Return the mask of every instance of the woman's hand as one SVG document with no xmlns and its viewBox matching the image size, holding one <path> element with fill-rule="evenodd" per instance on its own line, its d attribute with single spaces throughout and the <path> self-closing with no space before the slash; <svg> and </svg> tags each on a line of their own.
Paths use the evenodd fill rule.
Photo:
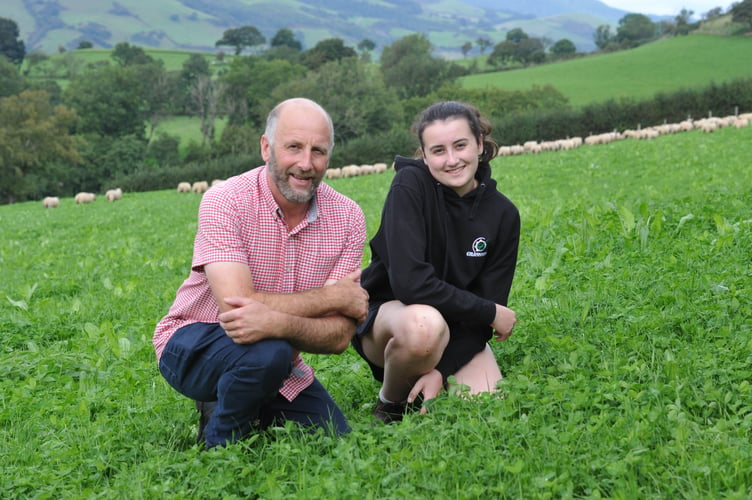
<svg viewBox="0 0 752 500">
<path fill-rule="evenodd" d="M 434 369 L 423 375 L 417 380 L 409 394 L 407 399 L 408 403 L 413 403 L 419 394 L 423 394 L 423 402 L 435 398 L 443 388 L 443 378 L 441 374 L 438 370 Z M 425 406 L 422 406 L 420 414 L 425 414 L 427 410 Z"/>
<path fill-rule="evenodd" d="M 494 334 L 497 341 L 504 341 L 510 336 L 516 322 L 516 315 L 514 311 L 502 305 L 496 304 L 496 315 L 491 326 L 495 330 Z"/>
</svg>

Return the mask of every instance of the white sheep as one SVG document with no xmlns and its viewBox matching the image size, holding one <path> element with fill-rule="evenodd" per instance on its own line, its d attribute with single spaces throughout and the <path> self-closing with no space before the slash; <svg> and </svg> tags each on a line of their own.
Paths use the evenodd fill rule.
<svg viewBox="0 0 752 500">
<path fill-rule="evenodd" d="M 340 178 L 342 176 L 342 172 L 341 168 L 327 168 L 326 172 L 325 173 L 325 178 L 330 179 L 336 178 Z"/>
<path fill-rule="evenodd" d="M 194 182 L 191 188 L 191 192 L 196 193 L 202 194 L 206 192 L 208 190 L 209 186 L 207 181 L 198 181 Z"/>
<path fill-rule="evenodd" d="M 177 187 L 177 192 L 180 193 L 190 193 L 191 191 L 191 184 L 187 182 L 180 182 Z"/>
<path fill-rule="evenodd" d="M 113 189 L 106 191 L 105 196 L 106 200 L 112 202 L 119 200 L 122 198 L 122 189 L 120 188 L 115 188 L 117 189 Z"/>
<path fill-rule="evenodd" d="M 341 168 L 342 173 L 342 177 L 346 178 L 350 177 L 354 177 L 360 175 L 360 166 L 356 165 L 348 165 Z"/>
<path fill-rule="evenodd" d="M 74 199 L 76 204 L 86 204 L 94 202 L 97 196 L 93 193 L 85 192 L 80 192 L 75 195 Z"/>
<path fill-rule="evenodd" d="M 222 185 L 225 181 L 222 179 L 214 179 L 211 183 L 212 188 L 214 186 Z"/>
<path fill-rule="evenodd" d="M 59 207 L 59 198 L 57 197 L 45 197 L 43 200 L 43 207 L 46 208 L 55 208 Z"/>
<path fill-rule="evenodd" d="M 381 163 L 376 163 L 373 165 L 374 169 L 374 173 L 383 173 L 387 171 L 388 167 L 386 163 L 380 162 Z"/>
</svg>

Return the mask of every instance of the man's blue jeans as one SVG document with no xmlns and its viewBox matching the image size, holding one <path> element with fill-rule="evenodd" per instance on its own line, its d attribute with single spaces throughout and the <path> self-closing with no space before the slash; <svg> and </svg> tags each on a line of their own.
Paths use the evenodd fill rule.
<svg viewBox="0 0 752 500">
<path fill-rule="evenodd" d="M 209 448 L 238 440 L 249 434 L 256 424 L 262 428 L 288 419 L 315 429 L 320 427 L 337 435 L 351 431 L 344 415 L 317 379 L 291 402 L 277 392 L 291 372 L 293 349 L 287 341 L 270 339 L 251 344 L 236 344 L 217 323 L 194 323 L 177 330 L 165 346 L 159 364 L 159 370 L 171 386 L 184 395 L 194 400 L 206 402 L 217 401 L 205 430 L 205 445 Z"/>
</svg>

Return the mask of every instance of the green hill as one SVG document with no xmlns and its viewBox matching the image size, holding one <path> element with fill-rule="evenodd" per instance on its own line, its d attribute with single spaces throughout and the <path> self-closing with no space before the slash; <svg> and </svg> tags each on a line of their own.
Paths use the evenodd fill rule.
<svg viewBox="0 0 752 500">
<path fill-rule="evenodd" d="M 556 88 L 569 98 L 571 104 L 576 107 L 613 98 L 649 98 L 660 92 L 670 92 L 683 88 L 702 88 L 713 82 L 721 82 L 743 77 L 752 77 L 752 67 L 748 63 L 752 58 L 752 37 L 728 37 L 700 34 L 666 39 L 630 50 L 596 55 L 518 70 L 482 74 L 465 77 L 461 80 L 463 86 L 469 88 L 497 87 L 512 90 L 524 90 L 549 84 Z"/>
<path fill-rule="evenodd" d="M 597 0 L 541 0 L 523 5 L 513 2 L 485 2 L 478 0 L 425 1 L 409 0 L 310 0 L 306 1 L 290 0 L 223 0 L 215 2 L 204 0 L 139 0 L 117 1 L 61 0 L 49 1 L 5 0 L 1 16 L 16 20 L 28 49 L 52 53 L 60 48 L 73 49 L 83 40 L 90 41 L 97 47 L 111 47 L 121 42 L 156 48 L 215 51 L 215 43 L 226 29 L 246 25 L 256 26 L 269 39 L 281 28 L 290 28 L 306 49 L 312 47 L 320 40 L 334 37 L 343 39 L 350 47 L 367 37 L 376 43 L 377 51 L 409 33 L 425 33 L 442 55 L 459 57 L 462 44 L 484 37 L 495 42 L 502 40 L 507 30 L 521 25 L 532 36 L 556 39 L 566 37 L 573 41 L 582 53 L 594 49 L 592 34 L 598 25 L 615 23 L 625 12 L 608 6 Z"/>
</svg>

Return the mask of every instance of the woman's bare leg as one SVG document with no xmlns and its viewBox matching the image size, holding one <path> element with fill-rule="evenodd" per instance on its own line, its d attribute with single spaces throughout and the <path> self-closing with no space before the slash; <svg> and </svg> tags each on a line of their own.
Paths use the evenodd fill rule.
<svg viewBox="0 0 752 500">
<path fill-rule="evenodd" d="M 485 349 L 474 356 L 468 363 L 454 374 L 458 384 L 465 385 L 470 388 L 470 394 L 475 394 L 483 392 L 496 392 L 496 384 L 502 379 L 502 375 L 490 346 L 487 343 Z"/>
<path fill-rule="evenodd" d="M 449 339 L 449 328 L 441 315 L 434 307 L 418 304 L 406 305 L 398 301 L 384 303 L 380 308 L 371 331 L 362 337 L 363 351 L 371 362 L 384 368 L 384 379 L 381 393 L 385 399 L 397 402 L 404 401 L 416 380 L 422 375 L 433 369 L 440 359 Z"/>
</svg>

